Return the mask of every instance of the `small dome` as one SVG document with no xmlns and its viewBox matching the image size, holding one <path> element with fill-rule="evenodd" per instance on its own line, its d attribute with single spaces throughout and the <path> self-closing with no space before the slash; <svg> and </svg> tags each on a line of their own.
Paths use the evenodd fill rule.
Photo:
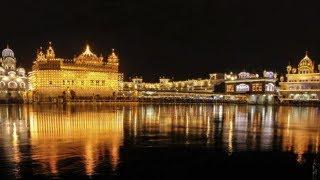
<svg viewBox="0 0 320 180">
<path fill-rule="evenodd" d="M 250 78 L 250 73 L 244 71 L 242 72 L 241 72 L 238 74 L 239 78 L 245 79 L 246 78 Z"/>
<path fill-rule="evenodd" d="M 307 51 L 305 57 L 301 60 L 298 66 L 298 72 L 302 74 L 309 73 L 313 73 L 314 71 L 314 66 L 313 61 L 308 57 L 308 53 Z"/>
<path fill-rule="evenodd" d="M 17 69 L 18 75 L 23 76 L 25 76 L 25 69 L 23 68 L 19 68 Z"/>
<path fill-rule="evenodd" d="M 14 71 L 9 71 L 8 74 L 9 76 L 14 77 L 16 76 L 16 72 Z"/>
<path fill-rule="evenodd" d="M 14 52 L 10 49 L 8 47 L 2 51 L 2 56 L 3 58 L 8 57 L 13 57 L 14 59 Z"/>
<path fill-rule="evenodd" d="M 5 58 L 4 58 L 2 62 L 2 66 L 6 69 L 13 69 L 11 70 L 15 69 L 16 64 L 16 60 L 12 57 L 7 57 Z"/>
</svg>

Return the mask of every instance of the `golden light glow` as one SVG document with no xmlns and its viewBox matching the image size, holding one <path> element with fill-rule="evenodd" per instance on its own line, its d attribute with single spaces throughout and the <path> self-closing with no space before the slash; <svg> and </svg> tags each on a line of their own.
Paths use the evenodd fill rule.
<svg viewBox="0 0 320 180">
<path fill-rule="evenodd" d="M 87 43 L 85 51 L 82 53 L 85 55 L 95 55 L 91 52 L 90 47 Z"/>
<path fill-rule="evenodd" d="M 35 169 L 43 172 L 53 174 L 64 173 L 65 169 L 60 166 L 64 162 L 70 162 L 70 158 L 76 158 L 75 162 L 83 164 L 84 173 L 90 176 L 95 174 L 101 163 L 107 162 L 111 170 L 115 171 L 122 159 L 120 147 L 128 145 L 142 145 L 152 146 L 172 144 L 198 144 L 222 148 L 230 153 L 249 150 L 268 151 L 278 150 L 295 154 L 297 162 L 304 162 L 304 153 L 319 153 L 319 148 L 320 123 L 318 119 L 319 113 L 317 107 L 291 107 L 285 106 L 277 107 L 267 106 L 227 105 L 149 105 L 133 106 L 111 105 L 106 106 L 94 105 L 68 105 L 64 106 L 56 105 L 34 105 L 30 106 L 16 107 L 0 106 L 0 116 L 3 121 L 0 132 L 6 143 L 4 154 L 14 166 L 19 178 L 19 165 L 26 155 L 22 149 L 25 142 L 30 143 L 30 152 L 32 161 L 41 165 Z M 70 167 L 78 170 L 79 166 L 71 163 Z"/>
<path fill-rule="evenodd" d="M 51 112 L 41 111 L 38 106 L 36 110 L 31 107 L 30 120 L 30 133 L 31 143 L 33 147 L 37 147 L 32 150 L 32 155 L 33 159 L 50 165 L 50 171 L 54 174 L 58 173 L 57 162 L 61 161 L 64 157 L 73 156 L 83 156 L 85 167 L 85 171 L 87 175 L 92 175 L 95 171 L 95 166 L 97 165 L 104 153 L 101 149 L 97 148 L 104 144 L 110 155 L 110 160 L 112 169 L 115 170 L 119 162 L 119 149 L 122 144 L 123 138 L 123 119 L 122 111 L 120 112 L 107 111 L 89 112 L 84 111 L 72 113 L 70 107 L 65 111 L 57 107 L 52 107 L 57 109 Z M 79 149 L 76 147 L 84 147 L 84 149 Z M 58 114 L 54 112 L 59 112 Z"/>
<path fill-rule="evenodd" d="M 98 96 L 103 97 L 112 96 L 119 91 L 119 89 L 122 79 L 121 73 L 118 72 L 119 60 L 113 49 L 111 54 L 105 63 L 102 57 L 98 57 L 90 50 L 90 46 L 88 44 L 82 54 L 72 60 L 57 58 L 55 57 L 55 53 L 50 42 L 46 57 L 41 50 L 38 52 L 37 57 L 32 68 L 32 72 L 29 73 L 30 88 L 32 92 L 28 93 L 30 101 L 51 101 L 56 100 L 60 97 L 65 97 L 73 99 L 79 97 L 91 97 Z"/>
<path fill-rule="evenodd" d="M 295 68 L 290 65 L 287 66 L 287 71 L 286 78 L 282 78 L 279 83 L 280 87 L 281 100 L 285 100 L 285 101 L 289 100 L 310 101 L 318 101 L 320 98 L 320 73 L 315 68 L 315 64 L 309 57 L 307 51 L 305 56 L 299 63 L 297 68 Z M 318 69 L 320 71 L 320 64 Z"/>
</svg>

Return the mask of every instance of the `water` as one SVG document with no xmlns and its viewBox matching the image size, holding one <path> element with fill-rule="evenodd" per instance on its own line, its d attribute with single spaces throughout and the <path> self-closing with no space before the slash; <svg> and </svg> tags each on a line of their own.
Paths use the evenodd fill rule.
<svg viewBox="0 0 320 180">
<path fill-rule="evenodd" d="M 243 178 L 252 179 L 271 178 L 312 179 L 312 166 L 316 154 L 319 150 L 320 112 L 318 107 L 294 107 L 286 106 L 282 107 L 238 105 L 155 105 L 149 104 L 139 105 L 135 104 L 97 105 L 0 105 L 0 177 L 11 178 L 26 178 L 33 176 L 44 178 L 64 178 L 72 176 L 78 176 L 82 178 L 92 178 L 105 177 L 117 179 L 166 179 L 174 177 L 179 178 L 205 178 L 223 177 L 224 179 Z"/>
</svg>

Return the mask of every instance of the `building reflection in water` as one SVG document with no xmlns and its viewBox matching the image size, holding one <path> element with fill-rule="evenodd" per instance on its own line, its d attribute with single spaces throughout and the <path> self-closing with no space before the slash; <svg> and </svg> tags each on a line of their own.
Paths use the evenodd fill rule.
<svg viewBox="0 0 320 180">
<path fill-rule="evenodd" d="M 29 108 L 30 113 L 29 117 L 30 125 L 30 135 L 32 150 L 32 159 L 48 165 L 50 169 L 50 173 L 55 174 L 59 173 L 58 162 L 74 158 L 75 160 L 79 157 L 83 159 L 83 164 L 86 175 L 92 175 L 95 171 L 96 166 L 102 163 L 101 160 L 109 156 L 109 160 L 112 170 L 115 170 L 119 162 L 119 149 L 122 144 L 123 134 L 123 111 L 114 107 L 80 106 L 74 107 L 76 106 L 67 105 L 66 107 L 52 106 L 42 109 L 31 106 Z"/>
<path fill-rule="evenodd" d="M 320 118 L 319 109 L 314 107 L 284 107 L 262 106 L 232 105 L 174 105 L 170 106 L 162 105 L 145 105 L 137 107 L 131 109 L 127 115 L 129 121 L 127 129 L 129 137 L 124 138 L 129 139 L 139 145 L 148 145 L 161 146 L 171 144 L 199 144 L 214 147 L 217 149 L 222 149 L 230 153 L 240 151 L 291 151 L 298 155 L 297 161 L 301 162 L 302 155 L 307 152 L 318 152 L 319 142 L 319 125 L 318 116 Z"/>
<path fill-rule="evenodd" d="M 32 172 L 41 174 L 60 175 L 66 173 L 83 173 L 87 175 L 92 175 L 105 171 L 109 168 L 110 172 L 116 172 L 117 168 L 121 162 L 121 147 L 128 148 L 135 146 L 160 146 L 181 145 L 185 146 L 192 145 L 203 146 L 231 153 L 245 151 L 281 151 L 296 153 L 298 162 L 303 162 L 303 155 L 308 152 L 319 152 L 319 109 L 314 107 L 282 107 L 235 105 L 76 105 L 48 105 L 42 106 L 32 105 L 26 106 L 0 106 L 0 138 L 0 148 L 4 153 L 0 158 L 1 162 L 9 162 L 10 172 L 19 178 L 21 174 L 25 163 L 31 162 Z"/>
<path fill-rule="evenodd" d="M 302 156 L 306 151 L 317 152 L 319 151 L 319 133 L 320 127 L 319 118 L 320 116 L 319 109 L 315 107 L 280 107 L 278 111 L 277 124 L 280 130 L 280 135 L 283 139 L 282 146 L 283 150 L 292 151 L 298 155 L 298 161 L 302 163 Z"/>
</svg>

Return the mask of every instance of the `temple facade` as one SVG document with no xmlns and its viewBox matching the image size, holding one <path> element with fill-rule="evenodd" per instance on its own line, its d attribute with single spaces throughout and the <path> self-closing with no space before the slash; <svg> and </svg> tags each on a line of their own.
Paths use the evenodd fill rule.
<svg viewBox="0 0 320 180">
<path fill-rule="evenodd" d="M 277 78 L 277 74 L 271 71 L 264 71 L 261 77 L 259 74 L 245 72 L 241 72 L 238 74 L 228 73 L 230 74 L 225 74 L 225 87 L 226 99 L 235 100 L 241 100 L 245 102 L 256 104 L 273 104 L 275 100 L 275 95 L 277 95 L 277 90 L 276 86 Z"/>
<path fill-rule="evenodd" d="M 2 56 L 0 59 L 0 65 L 1 63 L 0 70 L 0 102 L 3 103 L 15 103 L 22 102 L 24 101 L 26 96 L 25 96 L 28 90 L 28 82 L 25 69 L 20 67 L 18 69 L 16 65 L 18 63 L 17 62 L 13 51 L 8 47 L 2 51 Z"/>
<path fill-rule="evenodd" d="M 164 77 L 159 77 L 159 82 L 153 83 L 147 82 L 143 82 L 143 77 L 137 77 L 131 78 L 131 81 L 123 82 L 121 86 L 122 92 L 124 96 L 129 96 L 150 97 L 154 96 L 165 97 L 179 96 L 184 97 L 186 96 L 191 97 L 195 97 L 199 95 L 203 95 L 207 94 L 208 96 L 212 95 L 214 91 L 216 86 L 220 84 L 224 81 L 223 76 L 224 75 L 213 73 L 208 75 L 209 77 L 205 79 L 191 79 L 179 81 L 175 81 L 172 79 Z"/>
<path fill-rule="evenodd" d="M 320 65 L 318 65 L 318 70 L 314 69 L 316 68 L 315 62 L 308 57 L 307 51 L 304 58 L 300 60 L 297 68 L 290 65 L 286 67 L 287 73 L 285 77 L 280 77 L 280 83 L 279 81 L 280 89 L 281 100 L 295 100 L 302 101 L 319 100 L 320 94 L 320 75 L 319 71 L 320 69 Z"/>
<path fill-rule="evenodd" d="M 45 54 L 41 49 L 37 52 L 37 56 L 32 67 L 32 72 L 29 73 L 30 89 L 28 96 L 29 101 L 38 102 L 50 102 L 60 100 L 64 100 L 66 101 L 74 99 L 91 99 L 115 96 L 118 91 L 122 75 L 119 71 L 119 59 L 113 50 L 106 60 L 101 56 L 99 57 L 93 53 L 88 45 L 85 48 L 84 52 L 72 59 L 56 58 L 55 52 L 50 42 Z"/>
</svg>

